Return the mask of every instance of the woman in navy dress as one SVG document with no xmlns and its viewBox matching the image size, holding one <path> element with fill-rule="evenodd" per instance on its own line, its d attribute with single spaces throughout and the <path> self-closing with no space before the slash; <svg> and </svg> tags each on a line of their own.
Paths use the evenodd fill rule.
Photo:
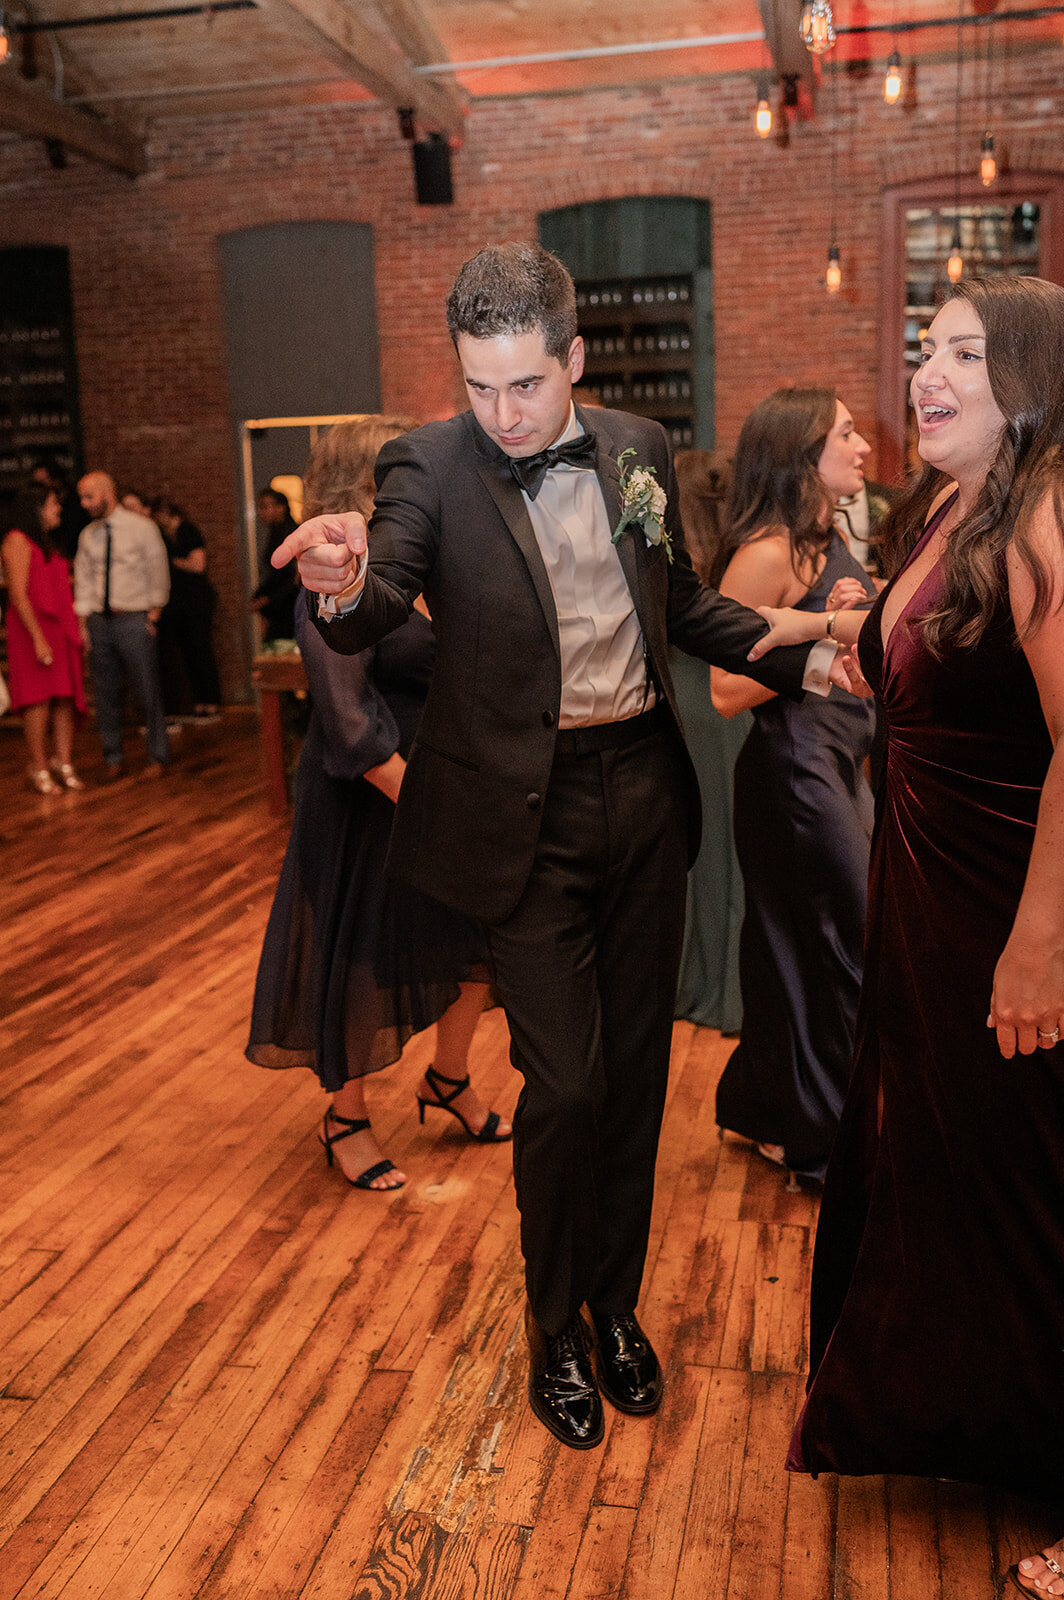
<svg viewBox="0 0 1064 1600">
<path fill-rule="evenodd" d="M 406 1177 L 376 1146 L 369 1118 L 362 1079 L 398 1059 L 410 1035 L 437 1023 L 435 1059 L 416 1095 L 422 1122 L 427 1108 L 444 1108 L 478 1143 L 498 1142 L 512 1137 L 512 1127 L 482 1105 L 471 1086 L 465 1061 L 487 995 L 484 940 L 478 925 L 388 876 L 385 865 L 394 807 L 431 678 L 435 644 L 428 615 L 419 611 L 378 646 L 351 657 L 330 650 L 307 616 L 307 592 L 300 590 L 296 607 L 296 631 L 314 707 L 299 761 L 291 835 L 268 924 L 255 987 L 248 1058 L 263 1067 L 310 1066 L 332 1097 L 320 1135 L 327 1156 L 356 1187 L 383 1190 L 399 1187 Z M 339 510 L 372 511 L 374 463 L 381 444 L 417 425 L 400 418 L 371 417 L 333 427 L 315 446 L 306 474 L 307 515 Z"/>
<path fill-rule="evenodd" d="M 835 687 L 825 699 L 808 693 L 800 702 L 782 699 L 751 680 L 713 668 L 713 702 L 726 717 L 751 708 L 754 723 L 735 765 L 734 826 L 746 897 L 739 956 L 743 1014 L 741 1040 L 726 1066 L 717 1093 L 717 1124 L 756 1141 L 763 1155 L 806 1177 L 823 1180 L 849 1079 L 861 968 L 872 801 L 864 769 L 874 731 L 874 709 Z M 870 598 L 876 591 L 832 522 L 836 499 L 860 491 L 868 446 L 832 389 L 782 389 L 760 403 L 743 424 L 735 459 L 727 529 L 715 575 L 721 592 L 750 606 L 793 606 L 821 617 L 827 608 Z"/>
<path fill-rule="evenodd" d="M 886 525 L 895 576 L 866 621 L 842 611 L 835 625 L 882 704 L 889 729 L 886 780 L 873 849 L 868 940 L 853 1081 L 827 1179 L 813 1263 L 810 1391 L 791 1446 L 791 1469 L 951 1478 L 1039 1494 L 1064 1507 L 1064 930 L 1064 289 L 1036 278 L 962 279 L 928 329 L 912 388 L 925 472 Z M 1064 1595 L 1063 1540 L 1011 1568 L 1007 1578 L 1025 1596 Z M 805 618 L 786 612 L 770 637 L 777 643 L 812 636 Z"/>
</svg>

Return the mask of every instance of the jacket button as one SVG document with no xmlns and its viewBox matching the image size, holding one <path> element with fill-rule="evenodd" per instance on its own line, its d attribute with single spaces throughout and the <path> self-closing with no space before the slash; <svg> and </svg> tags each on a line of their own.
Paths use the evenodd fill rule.
<svg viewBox="0 0 1064 1600">
<path fill-rule="evenodd" d="M 532 793 L 527 796 L 527 803 L 529 808 L 533 810 L 538 809 L 541 803 L 541 796 L 537 793 Z"/>
<path fill-rule="evenodd" d="M 553 712 L 549 710 L 545 710 L 542 714 L 542 720 L 544 725 L 549 728 L 555 723 L 555 716 Z"/>
</svg>

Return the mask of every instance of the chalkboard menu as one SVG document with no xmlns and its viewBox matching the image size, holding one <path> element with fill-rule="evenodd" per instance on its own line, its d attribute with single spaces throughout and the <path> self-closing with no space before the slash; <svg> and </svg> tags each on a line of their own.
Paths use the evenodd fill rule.
<svg viewBox="0 0 1064 1600">
<path fill-rule="evenodd" d="M 82 463 L 75 348 L 67 250 L 53 246 L 0 249 L 0 494 L 23 486 L 36 462 L 43 456 L 53 457 L 70 475 L 80 472 Z"/>
</svg>

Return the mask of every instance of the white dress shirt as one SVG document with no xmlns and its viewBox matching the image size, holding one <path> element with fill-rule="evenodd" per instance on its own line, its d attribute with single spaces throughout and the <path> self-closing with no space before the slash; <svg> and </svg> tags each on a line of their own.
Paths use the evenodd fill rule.
<svg viewBox="0 0 1064 1600">
<path fill-rule="evenodd" d="M 74 563 L 74 611 L 82 617 L 103 612 L 106 581 L 107 527 L 111 530 L 109 605 L 114 612 L 140 612 L 163 607 L 168 599 L 170 586 L 168 557 L 163 537 L 154 521 L 117 505 L 109 514 L 90 523 L 82 530 Z"/>
</svg>

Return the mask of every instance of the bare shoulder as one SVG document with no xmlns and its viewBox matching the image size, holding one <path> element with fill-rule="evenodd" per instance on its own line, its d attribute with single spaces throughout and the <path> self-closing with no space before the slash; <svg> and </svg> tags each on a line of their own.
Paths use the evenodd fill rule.
<svg viewBox="0 0 1064 1600">
<path fill-rule="evenodd" d="M 786 530 L 769 528 L 759 531 L 734 551 L 720 585 L 721 593 L 750 605 L 781 605 L 795 584 L 790 540 Z"/>
<path fill-rule="evenodd" d="M 728 565 L 728 573 L 773 577 L 789 582 L 794 578 L 791 547 L 789 536 L 784 529 L 765 529 L 759 531 L 734 551 Z"/>
</svg>

